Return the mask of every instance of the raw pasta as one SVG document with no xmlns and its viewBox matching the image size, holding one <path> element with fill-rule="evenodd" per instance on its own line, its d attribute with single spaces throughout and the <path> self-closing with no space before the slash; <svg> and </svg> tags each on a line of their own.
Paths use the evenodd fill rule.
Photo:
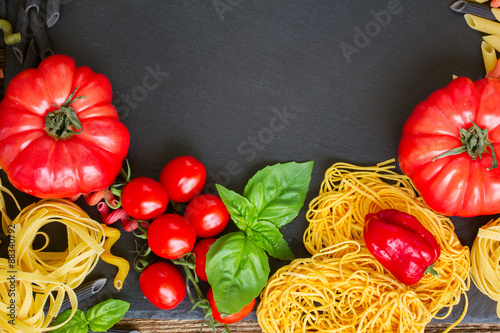
<svg viewBox="0 0 500 333">
<path fill-rule="evenodd" d="M 33 10 L 29 10 L 28 14 L 30 22 L 30 28 L 33 33 L 34 39 L 36 43 L 39 54 L 42 60 L 43 60 L 50 56 L 54 54 L 43 23 L 39 13 Z"/>
<path fill-rule="evenodd" d="M 500 19 L 500 9 L 498 8 L 492 8 L 491 10 L 497 21 L 499 21 Z"/>
<path fill-rule="evenodd" d="M 489 44 L 489 45 L 495 49 L 495 50 L 500 51 L 500 36 L 498 35 L 485 35 L 487 36 L 483 36 L 483 40 Z"/>
<path fill-rule="evenodd" d="M 111 248 L 118 239 L 120 238 L 121 234 L 119 230 L 114 228 L 111 228 L 105 225 L 102 225 L 105 233 L 106 239 L 103 247 L 104 251 L 101 255 L 102 260 L 117 267 L 118 271 L 115 277 L 114 281 L 114 285 L 117 290 L 121 290 L 123 286 L 123 283 L 129 271 L 130 267 L 129 262 L 125 259 L 111 254 Z"/>
<path fill-rule="evenodd" d="M 491 71 L 495 68 L 497 62 L 497 58 L 495 49 L 488 43 L 484 40 L 481 44 L 481 49 L 486 73 L 490 72 Z"/>
<path fill-rule="evenodd" d="M 108 227 L 92 219 L 79 207 L 73 202 L 63 199 L 50 199 L 42 200 L 23 209 L 13 221 L 6 216 L 2 197 L 0 203 L 3 216 L 2 225 L 3 231 L 11 236 L 11 242 L 14 249 L 8 259 L 0 259 L 0 332 L 19 333 L 43 332 L 53 330 L 63 325 L 47 327 L 58 314 L 65 297 L 69 297 L 73 316 L 77 307 L 77 299 L 73 289 L 80 285 L 96 265 L 101 255 L 109 262 L 119 267 L 115 285 L 121 287 L 129 268 L 120 260 L 109 252 L 111 247 L 119 237 L 119 231 Z M 63 224 L 68 241 L 65 250 L 53 252 L 46 250 L 50 244 L 50 237 L 43 229 L 48 224 Z M 35 238 L 43 240 L 41 246 L 34 248 Z"/>
<path fill-rule="evenodd" d="M 478 233 L 471 250 L 471 276 L 472 280 L 479 290 L 493 300 L 497 302 L 497 316 L 500 317 L 500 219 L 492 220 L 487 224 L 479 229 Z"/>
<path fill-rule="evenodd" d="M 313 258 L 297 259 L 274 274 L 263 291 L 257 313 L 258 322 L 266 333 L 291 332 L 395 332 L 401 333 L 424 332 L 425 326 L 434 318 L 446 318 L 464 294 L 466 303 L 459 321 L 464 317 L 467 307 L 466 291 L 470 285 L 468 272 L 470 266 L 469 249 L 460 244 L 450 220 L 431 211 L 416 194 L 408 178 L 396 173 L 388 161 L 374 167 L 361 167 L 343 163 L 335 164 L 327 171 L 318 196 L 310 203 L 307 215 L 309 226 L 304 234 L 304 243 Z M 364 218 L 367 214 L 389 208 L 399 209 L 415 216 L 436 238 L 441 248 L 441 255 L 434 265 L 441 277 L 428 274 L 416 284 L 409 286 L 402 284 L 378 263 L 366 248 L 363 239 Z M 445 314 L 438 316 L 442 308 L 446 310 Z"/>
<path fill-rule="evenodd" d="M 482 17 L 489 20 L 494 20 L 496 19 L 491 10 L 491 7 L 487 4 L 480 4 L 464 0 L 460 0 L 453 3 L 450 8 L 456 12 L 464 14 L 470 14 Z"/>
<path fill-rule="evenodd" d="M 60 10 L 61 0 L 48 0 L 47 3 L 46 24 L 48 28 L 49 28 L 55 25 L 58 20 L 60 16 Z"/>
<path fill-rule="evenodd" d="M 485 19 L 481 17 L 469 14 L 465 14 L 464 17 L 467 23 L 471 28 L 484 33 L 489 34 L 500 34 L 500 22 L 496 22 L 489 20 Z"/>
</svg>

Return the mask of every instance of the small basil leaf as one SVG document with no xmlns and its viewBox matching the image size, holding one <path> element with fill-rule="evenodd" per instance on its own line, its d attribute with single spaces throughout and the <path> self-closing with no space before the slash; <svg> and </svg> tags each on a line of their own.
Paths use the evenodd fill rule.
<svg viewBox="0 0 500 333">
<path fill-rule="evenodd" d="M 50 332 L 59 333 L 87 333 L 89 328 L 87 318 L 86 320 L 85 314 L 81 309 L 77 309 L 74 315 L 66 324 L 59 328 Z M 65 321 L 70 317 L 72 310 L 68 309 L 59 315 L 55 321 L 52 326 L 56 326 L 63 323 Z"/>
<path fill-rule="evenodd" d="M 89 323 L 90 330 L 97 332 L 105 332 L 117 323 L 129 309 L 130 303 L 120 300 L 113 299 L 109 299 L 94 306 L 87 310 L 86 315 L 87 319 Z"/>
<path fill-rule="evenodd" d="M 257 172 L 248 182 L 244 190 L 243 196 L 247 198 L 257 209 L 258 215 L 258 219 L 271 222 L 279 228 L 291 221 L 297 216 L 304 203 L 310 183 L 313 166 L 313 161 L 303 163 L 291 162 L 283 164 L 276 164 L 272 166 L 268 166 Z"/>
<path fill-rule="evenodd" d="M 231 314 L 236 313 L 258 296 L 265 286 L 267 282 L 270 270 L 268 258 L 265 252 L 253 241 L 242 232 L 233 232 L 219 238 L 210 248 L 207 254 L 206 268 L 209 284 L 211 285 L 217 308 L 221 314 Z"/>
<path fill-rule="evenodd" d="M 223 202 L 228 210 L 230 214 L 231 218 L 239 229 L 243 230 L 247 229 L 245 228 L 256 219 L 256 210 L 254 205 L 244 197 L 237 193 L 222 186 L 223 185 L 216 184 L 217 189 L 220 197 Z"/>
<path fill-rule="evenodd" d="M 265 250 L 273 257 L 282 260 L 293 260 L 294 256 L 287 243 L 280 232 L 278 228 L 273 224 L 269 222 L 265 221 L 258 221 L 250 226 L 246 231 L 247 235 L 257 244 Z"/>
</svg>

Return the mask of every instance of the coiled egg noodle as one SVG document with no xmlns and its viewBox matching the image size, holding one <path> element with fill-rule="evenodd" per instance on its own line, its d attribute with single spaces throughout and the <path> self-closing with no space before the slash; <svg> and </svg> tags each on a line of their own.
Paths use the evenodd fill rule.
<svg viewBox="0 0 500 333">
<path fill-rule="evenodd" d="M 58 314 L 65 296 L 69 298 L 72 308 L 72 317 L 76 310 L 78 304 L 74 288 L 80 285 L 97 264 L 100 256 L 106 249 L 109 255 L 109 246 L 105 246 L 106 236 L 104 227 L 109 228 L 92 219 L 77 205 L 71 201 L 63 199 L 45 199 L 24 208 L 15 219 L 11 220 L 3 215 L 2 228 L 9 237 L 9 257 L 0 259 L 0 331 L 29 333 L 34 332 L 51 331 L 63 325 L 48 327 L 50 323 Z M 67 245 L 63 239 L 51 239 L 43 228 L 51 224 L 62 224 L 65 228 Z M 48 251 L 50 241 L 57 242 L 58 247 L 65 247 L 64 251 Z M 35 238 L 37 244 L 42 244 L 38 247 L 34 248 Z M 117 236 L 115 232 L 112 242 L 116 241 Z"/>
<path fill-rule="evenodd" d="M 444 319 L 450 315 L 454 305 L 458 304 L 463 294 L 466 301 L 461 316 L 448 330 L 463 319 L 468 304 L 465 292 L 470 288 L 469 273 L 470 264 L 469 249 L 461 244 L 449 219 L 430 210 L 416 193 L 408 178 L 395 172 L 391 164 L 395 160 L 390 160 L 373 167 L 361 167 L 344 163 L 337 163 L 327 170 L 318 195 L 310 204 L 306 215 L 309 225 L 303 236 L 304 245 L 313 257 L 295 260 L 280 269 L 271 277 L 261 295 L 261 301 L 257 310 L 257 318 L 265 333 L 300 332 L 424 332 L 426 326 L 433 318 Z M 367 249 L 363 239 L 363 227 L 366 214 L 390 208 L 398 209 L 414 216 L 436 237 L 441 249 L 441 255 L 433 266 L 440 276 L 426 275 L 416 284 L 409 286 L 401 283 L 376 260 Z"/>
<path fill-rule="evenodd" d="M 497 316 L 500 317 L 500 217 L 489 222 L 480 228 L 471 250 L 471 276 L 472 280 L 479 290 L 493 300 L 497 302 Z"/>
</svg>

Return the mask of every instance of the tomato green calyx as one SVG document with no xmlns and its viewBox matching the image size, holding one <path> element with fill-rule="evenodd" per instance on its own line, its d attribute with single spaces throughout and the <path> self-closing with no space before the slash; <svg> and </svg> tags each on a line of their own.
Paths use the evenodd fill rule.
<svg viewBox="0 0 500 333">
<path fill-rule="evenodd" d="M 487 148 L 490 148 L 492 157 L 492 164 L 487 170 L 493 169 L 497 167 L 497 159 L 496 154 L 494 148 L 492 144 L 488 138 L 488 130 L 480 127 L 474 122 L 471 119 L 472 126 L 468 129 L 460 128 L 460 139 L 462 143 L 462 146 L 452 149 L 432 159 L 434 161 L 439 158 L 447 156 L 456 155 L 466 152 L 470 155 L 473 160 L 476 160 L 478 158 L 482 159 L 482 154 L 487 151 Z"/>
<path fill-rule="evenodd" d="M 71 106 L 73 102 L 79 99 L 85 98 L 85 96 L 74 97 L 74 96 L 78 88 L 77 86 L 61 106 L 53 105 L 56 109 L 53 111 L 48 113 L 46 117 L 45 128 L 48 134 L 57 139 L 68 139 L 74 135 L 81 134 L 83 131 L 82 125 L 75 111 Z"/>
</svg>

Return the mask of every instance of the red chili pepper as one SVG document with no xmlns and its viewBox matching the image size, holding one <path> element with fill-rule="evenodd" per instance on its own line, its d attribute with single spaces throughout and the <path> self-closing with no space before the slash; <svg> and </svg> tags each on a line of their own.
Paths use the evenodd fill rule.
<svg viewBox="0 0 500 333">
<path fill-rule="evenodd" d="M 364 238 L 367 248 L 378 261 L 401 282 L 408 285 L 417 283 L 425 274 L 430 273 L 434 275 L 439 276 L 437 272 L 432 268 L 433 264 L 438 258 L 440 254 L 440 248 L 434 236 L 413 216 L 404 212 L 394 209 L 387 209 L 377 213 L 367 214 L 365 218 L 364 233 Z"/>
</svg>

